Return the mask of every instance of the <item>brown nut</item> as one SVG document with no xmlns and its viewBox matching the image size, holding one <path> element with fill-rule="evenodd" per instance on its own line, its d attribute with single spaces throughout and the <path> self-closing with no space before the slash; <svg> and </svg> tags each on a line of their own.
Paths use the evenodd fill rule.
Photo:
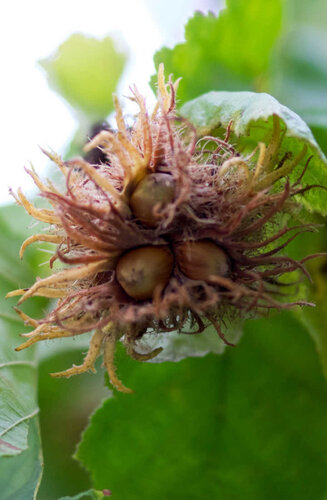
<svg viewBox="0 0 327 500">
<path fill-rule="evenodd" d="M 201 280 L 210 282 L 210 276 L 218 276 L 223 277 L 227 276 L 230 270 L 230 265 L 228 257 L 225 251 L 212 241 L 207 239 L 195 241 L 187 241 L 180 244 L 176 247 L 176 256 L 178 264 L 182 272 L 189 278 L 195 280 Z"/>
<path fill-rule="evenodd" d="M 174 259 L 170 250 L 164 246 L 144 246 L 132 250 L 123 255 L 119 260 L 116 269 L 116 275 L 118 281 L 126 293 L 131 297 L 137 300 L 144 300 L 151 299 L 156 289 L 162 290 L 167 284 L 173 269 Z"/>
<path fill-rule="evenodd" d="M 144 224 L 150 227 L 156 227 L 160 221 L 160 216 L 156 213 L 156 209 L 162 209 L 174 200 L 175 192 L 175 183 L 173 178 L 171 175 L 163 173 L 154 173 L 146 176 L 139 182 L 132 194 L 130 200 L 130 206 L 135 216 Z"/>
</svg>

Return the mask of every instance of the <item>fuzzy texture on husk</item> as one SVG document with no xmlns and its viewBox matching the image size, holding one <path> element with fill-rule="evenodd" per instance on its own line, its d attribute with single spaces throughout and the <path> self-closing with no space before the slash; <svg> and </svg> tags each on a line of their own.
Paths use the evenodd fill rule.
<svg viewBox="0 0 327 500">
<path fill-rule="evenodd" d="M 286 255 L 284 249 L 300 232 L 315 230 L 312 225 L 288 226 L 281 214 L 296 212 L 297 206 L 294 196 L 310 188 L 300 184 L 308 162 L 305 149 L 295 158 L 285 154 L 281 159 L 279 152 L 284 131 L 278 117 L 274 115 L 274 128 L 266 144 L 260 143 L 251 155 L 243 156 L 230 141 L 231 122 L 223 139 L 211 136 L 199 138 L 193 126 L 176 114 L 175 98 L 178 82 L 164 82 L 163 69 L 160 65 L 158 77 L 158 103 L 151 116 L 147 112 L 144 99 L 134 86 L 132 98 L 140 109 L 132 127 L 127 127 L 120 106 L 115 97 L 117 130 L 102 130 L 85 146 L 88 156 L 64 162 L 56 154 L 45 152 L 59 168 L 65 179 L 65 189 L 63 193 L 50 182 L 44 184 L 33 170 L 28 170 L 43 196 L 52 205 L 51 209 L 37 209 L 19 190 L 15 198 L 34 218 L 49 225 L 47 231 L 30 237 L 22 244 L 21 257 L 29 243 L 44 241 L 57 245 L 49 264 L 51 269 L 58 260 L 65 265 L 46 278 L 37 280 L 31 288 L 12 292 L 8 296 L 21 295 L 19 305 L 32 296 L 43 296 L 58 300 L 53 309 L 42 319 L 33 319 L 16 307 L 17 314 L 34 330 L 25 335 L 28 339 L 16 349 L 23 349 L 39 341 L 76 335 L 95 330 L 83 364 L 52 375 L 66 377 L 94 369 L 94 361 L 102 351 L 111 382 L 118 390 L 130 392 L 117 377 L 114 362 L 115 343 L 122 338 L 129 356 L 143 361 L 153 358 L 161 349 L 145 354 L 138 351 L 138 341 L 148 332 L 172 332 L 199 334 L 211 323 L 225 343 L 229 344 L 221 328 L 224 321 L 274 309 L 287 309 L 297 305 L 309 305 L 302 301 L 287 301 L 284 292 L 287 287 L 284 276 L 296 270 L 307 276 L 304 264 L 312 255 L 296 261 Z M 166 247 L 174 256 L 172 271 L 165 283 L 154 287 L 152 298 L 137 301 L 126 293 L 117 279 L 115 270 L 120 257 L 131 250 L 150 246 Z M 227 256 L 228 272 L 201 280 L 190 279 L 180 270 L 181 249 L 184 242 L 212 242 Z M 149 174 L 166 174 L 172 177 L 175 197 L 166 204 L 155 203 L 152 210 L 158 223 L 151 227 L 138 220 L 132 211 L 129 201 L 141 181 Z M 298 180 L 291 184 L 287 176 L 297 168 L 299 172 Z M 210 253 L 202 255 L 204 262 L 210 259 Z M 96 163 L 89 163 L 92 158 L 102 158 Z M 98 155 L 90 155 L 90 151 L 101 151 Z"/>
</svg>

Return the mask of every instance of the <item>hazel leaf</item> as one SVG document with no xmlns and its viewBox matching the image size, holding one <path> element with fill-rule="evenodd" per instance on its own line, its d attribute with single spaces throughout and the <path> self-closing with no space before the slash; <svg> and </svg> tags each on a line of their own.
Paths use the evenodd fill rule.
<svg viewBox="0 0 327 500">
<path fill-rule="evenodd" d="M 316 308 L 309 308 L 300 312 L 296 311 L 297 316 L 312 337 L 315 343 L 317 351 L 319 355 L 322 367 L 322 370 L 326 379 L 327 379 L 327 335 L 326 331 L 327 317 L 326 305 L 327 293 L 325 289 L 323 294 L 317 298 L 316 294 L 312 294 L 314 300 L 316 300 Z M 325 273 L 321 273 L 321 278 L 325 280 Z"/>
<path fill-rule="evenodd" d="M 1 500 L 35 500 L 36 496 L 42 476 L 43 462 L 41 449 L 40 434 L 38 422 L 38 418 L 34 417 L 29 423 L 27 443 L 27 448 L 18 455 L 0 458 L 0 482 Z"/>
<path fill-rule="evenodd" d="M 62 44 L 54 55 L 39 62 L 46 71 L 49 85 L 64 98 L 83 119 L 93 123 L 103 120 L 113 109 L 112 95 L 116 87 L 125 65 L 127 55 L 122 51 L 118 51 L 113 40 L 107 36 L 101 40 L 75 33 Z"/>
<path fill-rule="evenodd" d="M 279 159 L 283 156 L 286 151 L 292 153 L 293 157 L 299 154 L 306 145 L 307 153 L 306 157 L 313 156 L 303 178 L 303 185 L 318 184 L 327 188 L 327 160 L 317 143 L 311 131 L 301 117 L 285 106 L 281 104 L 273 97 L 267 93 L 241 92 L 220 92 L 212 91 L 184 104 L 181 109 L 181 114 L 191 122 L 197 129 L 199 136 L 210 134 L 223 137 L 228 124 L 232 121 L 232 136 L 231 141 L 236 144 L 236 148 L 245 152 L 251 152 L 261 142 L 269 142 L 272 133 L 274 116 L 278 117 L 285 132 L 279 151 Z M 306 209 L 327 215 L 327 193 L 325 189 L 316 188 L 306 192 L 300 199 Z M 301 172 L 298 167 L 291 175 L 291 179 L 295 180 Z M 304 164 L 299 166 L 304 168 Z"/>
<path fill-rule="evenodd" d="M 202 357 L 207 355 L 208 353 L 223 354 L 226 348 L 226 344 L 219 337 L 217 333 L 212 326 L 207 328 L 204 332 L 198 335 L 194 334 L 188 335 L 176 332 L 166 333 L 146 334 L 141 341 L 146 350 L 153 350 L 159 347 L 163 348 L 162 352 L 151 360 L 152 363 L 159 363 L 168 361 L 177 362 L 188 357 Z M 229 325 L 227 329 L 223 327 L 224 333 L 228 341 L 236 345 L 242 336 L 243 324 L 235 322 Z"/>
<path fill-rule="evenodd" d="M 1 232 L 0 241 L 0 274 L 1 278 L 0 295 L 0 301 L 2 305 L 0 319 L 1 330 L 0 343 L 0 388 L 1 392 L 0 407 L 0 455 L 17 455 L 27 449 L 27 439 L 30 420 L 38 413 L 37 398 L 37 368 L 34 349 L 30 352 L 16 353 L 13 348 L 19 343 L 19 334 L 22 330 L 21 320 L 9 308 L 9 303 L 5 301 L 5 294 L 12 289 L 21 287 L 33 278 L 33 270 L 26 264 L 17 268 L 17 261 L 16 257 L 21 242 L 19 237 L 15 236 L 2 217 L 0 221 Z M 2 208 L 2 214 L 6 212 L 6 208 Z"/>
<path fill-rule="evenodd" d="M 10 356 L 8 346 L 14 351 L 14 346 L 17 342 L 18 336 L 21 331 L 21 326 L 17 321 L 5 318 L 2 315 L 0 322 L 2 332 L 0 349 L 1 353 L 0 364 L 1 379 L 0 384 L 1 397 L 0 404 L 0 456 L 18 455 L 27 449 L 27 444 L 29 424 L 32 418 L 38 414 L 38 408 L 36 398 L 37 375 L 36 370 L 37 366 L 34 359 L 30 356 L 23 356 L 19 357 L 15 352 Z"/>
<path fill-rule="evenodd" d="M 207 16 L 197 12 L 188 22 L 185 28 L 185 42 L 177 45 L 172 49 L 164 47 L 155 54 L 154 58 L 156 70 L 162 61 L 165 65 L 167 75 L 172 74 L 176 77 L 183 75 L 179 88 L 178 97 L 184 102 L 212 89 L 249 90 L 258 90 L 264 84 L 273 49 L 281 30 L 282 12 L 282 0 L 248 0 L 244 2 L 240 0 L 227 0 L 225 9 L 216 16 L 210 12 Z M 155 76 L 151 81 L 155 83 Z"/>
<path fill-rule="evenodd" d="M 42 473 L 43 462 L 38 424 L 37 381 L 37 373 L 36 354 L 34 349 L 18 353 L 14 352 L 14 348 L 19 342 L 19 334 L 22 330 L 22 323 L 10 309 L 10 301 L 5 301 L 5 294 L 12 289 L 25 286 L 32 280 L 38 262 L 32 254 L 27 255 L 26 261 L 18 266 L 16 257 L 25 232 L 24 227 L 28 219 L 19 207 L 9 206 L 1 209 L 0 226 L 1 230 L 0 239 L 0 303 L 1 307 L 0 324 L 1 330 L 0 345 L 0 482 L 1 500 L 29 500 L 35 497 Z M 33 315 L 45 301 L 38 301 L 34 304 L 29 306 L 28 313 Z M 14 227 L 11 221 L 15 221 Z"/>
<path fill-rule="evenodd" d="M 209 355 L 203 358 L 190 358 L 177 363 L 137 364 L 126 357 L 119 360 L 119 376 L 132 384 L 136 392 L 131 395 L 119 394 L 103 403 L 94 414 L 78 448 L 77 457 L 90 473 L 95 488 L 109 487 L 114 497 L 135 500 L 178 498 L 237 498 L 259 500 L 270 498 L 306 500 L 310 498 L 323 498 L 327 490 L 326 433 L 327 388 L 318 365 L 312 342 L 302 327 L 289 312 L 283 312 L 269 318 L 247 322 L 244 342 L 223 356 Z"/>
<path fill-rule="evenodd" d="M 305 298 L 316 305 L 316 307 L 294 308 L 293 313 L 306 329 L 311 336 L 314 343 L 321 362 L 322 370 L 327 380 L 327 332 L 326 328 L 327 320 L 327 311 L 326 307 L 327 299 L 327 282 L 326 278 L 327 270 L 327 254 L 325 253 L 327 249 L 327 227 L 325 223 L 324 229 L 320 227 L 318 232 L 303 235 L 300 246 L 293 242 L 289 247 L 289 253 L 292 258 L 299 259 L 304 254 L 323 253 L 320 257 L 312 260 L 306 264 L 312 278 L 312 282 L 306 288 L 306 294 Z M 317 218 L 317 223 L 321 223 L 320 218 Z"/>
</svg>

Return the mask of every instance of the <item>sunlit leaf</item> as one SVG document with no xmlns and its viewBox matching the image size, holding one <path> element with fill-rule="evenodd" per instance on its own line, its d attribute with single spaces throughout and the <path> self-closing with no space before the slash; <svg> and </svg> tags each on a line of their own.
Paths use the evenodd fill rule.
<svg viewBox="0 0 327 500">
<path fill-rule="evenodd" d="M 92 123 L 103 120 L 113 109 L 112 94 L 115 90 L 126 61 L 126 54 L 116 48 L 115 43 L 110 37 L 106 37 L 101 40 L 79 34 L 75 34 L 63 43 L 54 55 L 42 61 L 41 64 L 47 73 L 49 83 L 52 88 L 64 97 L 71 106 L 88 121 Z"/>
<path fill-rule="evenodd" d="M 185 43 L 176 45 L 173 49 L 163 48 L 156 53 L 154 58 L 157 69 L 160 62 L 164 62 L 168 74 L 173 73 L 175 78 L 182 76 L 179 91 L 179 97 L 182 102 L 214 89 L 243 90 L 259 90 L 265 83 L 266 73 L 271 57 L 271 53 L 281 29 L 282 9 L 282 0 L 272 0 L 268 2 L 264 0 L 227 0 L 225 10 L 221 11 L 217 17 L 210 12 L 207 16 L 197 12 L 194 17 L 190 19 L 185 28 Z"/>
<path fill-rule="evenodd" d="M 265 93 L 241 92 L 218 92 L 212 91 L 186 103 L 181 109 L 181 114 L 196 126 L 200 136 L 210 133 L 222 135 L 232 119 L 232 129 L 236 144 L 250 151 L 254 149 L 260 141 L 264 142 L 271 137 L 273 115 L 278 116 L 286 129 L 285 135 L 280 148 L 280 157 L 288 150 L 295 156 L 300 153 L 304 146 L 308 146 L 307 155 L 313 155 L 303 181 L 309 184 L 318 184 L 327 187 L 327 161 L 306 123 L 294 112 L 280 103 L 273 97 Z M 306 208 L 325 214 L 327 214 L 327 196 L 325 190 L 317 188 L 308 192 L 302 197 L 302 201 Z"/>
<path fill-rule="evenodd" d="M 119 362 L 119 374 L 124 381 L 133 381 L 134 395 L 119 395 L 104 402 L 92 417 L 78 450 L 77 457 L 90 472 L 95 488 L 109 487 L 114 498 L 136 500 L 179 498 L 210 498 L 262 500 L 322 498 L 327 491 L 326 429 L 327 389 L 311 342 L 305 331 L 290 313 L 282 313 L 268 319 L 247 322 L 245 335 L 240 345 L 221 356 L 210 355 L 204 358 L 187 359 L 179 363 L 137 364 L 125 358 Z"/>
<path fill-rule="evenodd" d="M 327 8 L 324 0 L 316 0 L 310 3 L 294 0 L 265 2 L 264 0 L 252 0 L 245 2 L 238 0 L 228 0 L 225 9 L 217 15 L 196 13 L 185 27 L 185 42 L 177 45 L 171 49 L 163 48 L 156 53 L 154 59 L 157 68 L 160 62 L 164 62 L 167 75 L 174 74 L 175 78 L 182 76 L 178 94 L 180 104 L 211 90 L 225 90 L 229 91 L 252 90 L 269 93 L 296 112 L 308 123 L 325 154 L 327 153 L 326 88 L 327 54 L 327 40 L 325 31 Z M 152 83 L 155 90 L 156 77 L 152 76 Z"/>
</svg>

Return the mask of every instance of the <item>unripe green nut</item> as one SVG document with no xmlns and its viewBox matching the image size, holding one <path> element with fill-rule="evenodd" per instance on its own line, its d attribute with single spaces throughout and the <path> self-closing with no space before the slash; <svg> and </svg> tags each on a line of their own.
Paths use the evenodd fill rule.
<svg viewBox="0 0 327 500">
<path fill-rule="evenodd" d="M 160 221 L 160 217 L 156 214 L 154 209 L 157 208 L 162 209 L 174 200 L 175 194 L 175 183 L 173 178 L 171 175 L 163 173 L 154 173 L 146 176 L 138 183 L 130 198 L 130 206 L 135 216 L 145 225 L 151 227 L 156 227 Z"/>
<path fill-rule="evenodd" d="M 144 300 L 151 299 L 156 289 L 161 290 L 167 285 L 173 269 L 174 259 L 172 252 L 166 246 L 145 246 L 131 250 L 123 255 L 119 260 L 116 269 L 117 280 L 127 294 L 131 297 L 137 300 Z"/>
</svg>

